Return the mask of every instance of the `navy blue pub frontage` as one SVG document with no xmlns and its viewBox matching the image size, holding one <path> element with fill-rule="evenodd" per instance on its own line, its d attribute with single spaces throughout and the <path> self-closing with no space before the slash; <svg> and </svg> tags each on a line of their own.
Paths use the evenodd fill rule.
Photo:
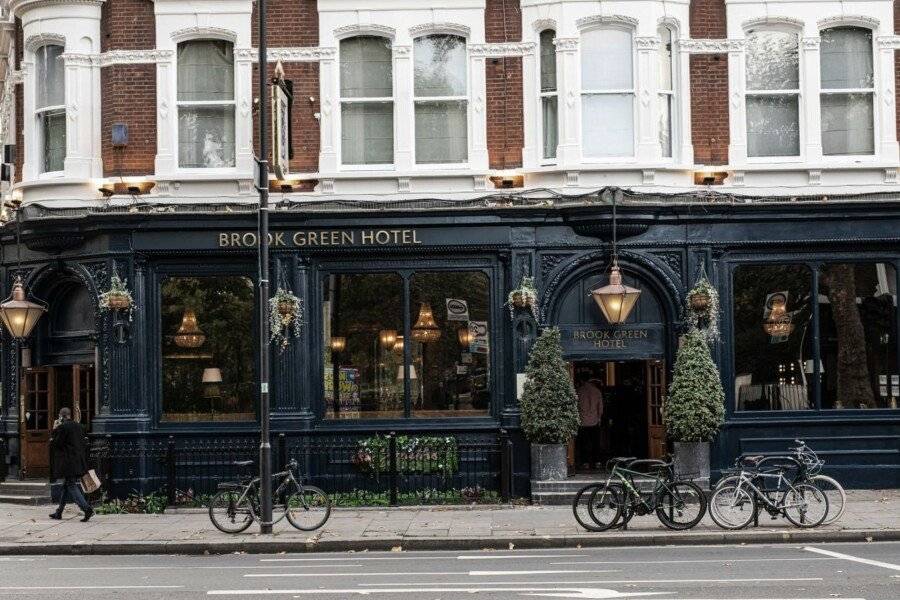
<svg viewBox="0 0 900 600">
<path fill-rule="evenodd" d="M 519 428 L 518 397 L 529 350 L 542 328 L 558 325 L 572 375 L 594 377 L 605 393 L 601 433 L 587 462 L 576 439 L 569 458 L 574 470 L 610 455 L 661 456 L 671 449 L 660 419 L 680 337 L 686 329 L 686 293 L 704 273 L 718 291 L 720 335 L 711 345 L 726 393 L 726 422 L 712 446 L 713 478 L 740 454 L 783 451 L 800 437 L 826 460 L 826 470 L 850 487 L 900 487 L 900 314 L 896 305 L 900 264 L 900 203 L 890 198 L 739 202 L 691 197 L 628 197 L 618 208 L 619 261 L 627 283 L 643 292 L 625 324 L 609 326 L 589 293 L 607 282 L 612 234 L 611 207 L 596 197 L 446 204 L 419 211 L 419 204 L 322 201 L 286 206 L 272 212 L 272 285 L 301 298 L 300 324 L 273 344 L 272 425 L 276 461 L 297 457 L 309 479 L 336 493 L 388 490 L 392 496 L 425 493 L 529 495 L 529 451 Z M 236 476 L 233 460 L 256 457 L 258 422 L 254 342 L 259 327 L 279 328 L 277 309 L 270 324 L 257 322 L 255 276 L 255 214 L 249 205 L 215 210 L 186 205 L 168 210 L 101 209 L 77 213 L 34 205 L 23 208 L 21 268 L 16 268 L 15 222 L 3 229 L 3 292 L 22 274 L 31 294 L 48 302 L 49 312 L 22 348 L 3 334 L 1 435 L 7 477 L 47 477 L 47 440 L 57 408 L 70 405 L 88 429 L 96 461 L 113 492 L 210 493 L 212 483 Z M 132 310 L 103 310 L 97 301 L 117 275 L 133 296 Z M 508 305 L 508 293 L 532 276 L 540 298 L 534 311 Z M 415 446 L 428 447 L 428 462 L 416 453 Z"/>
</svg>

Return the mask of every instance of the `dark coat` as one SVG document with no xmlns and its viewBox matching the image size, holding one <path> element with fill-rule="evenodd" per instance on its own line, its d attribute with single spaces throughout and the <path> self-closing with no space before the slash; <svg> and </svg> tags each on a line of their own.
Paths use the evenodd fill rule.
<svg viewBox="0 0 900 600">
<path fill-rule="evenodd" d="M 88 471 L 87 460 L 83 427 L 78 423 L 71 420 L 65 420 L 53 430 L 50 446 L 51 477 L 56 478 L 79 478 Z"/>
</svg>

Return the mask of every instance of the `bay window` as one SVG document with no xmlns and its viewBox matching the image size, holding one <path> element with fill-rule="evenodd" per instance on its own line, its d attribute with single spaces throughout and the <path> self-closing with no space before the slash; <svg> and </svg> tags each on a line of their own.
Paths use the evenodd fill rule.
<svg viewBox="0 0 900 600">
<path fill-rule="evenodd" d="M 800 150 L 799 131 L 799 57 L 797 32 L 789 30 L 766 29 L 748 32 L 746 56 L 746 102 L 747 156 L 752 157 L 766 157 L 799 156 Z"/>
<path fill-rule="evenodd" d="M 659 120 L 658 127 L 661 156 L 667 158 L 672 156 L 674 83 L 673 40 L 672 30 L 665 26 L 660 26 L 658 32 L 661 42 L 659 48 L 659 82 L 658 91 L 659 111 L 658 116 Z"/>
<path fill-rule="evenodd" d="M 558 140 L 558 95 L 556 65 L 555 30 L 545 30 L 540 33 L 540 91 L 541 107 L 542 155 L 543 159 L 556 159 Z"/>
<path fill-rule="evenodd" d="M 583 32 L 581 44 L 582 116 L 582 149 L 584 157 L 628 157 L 634 155 L 634 80 L 632 32 L 623 28 L 605 27 Z"/>
<path fill-rule="evenodd" d="M 466 40 L 460 36 L 440 34 L 420 37 L 414 40 L 414 102 L 415 124 L 415 159 L 418 164 L 462 163 L 468 161 L 468 101 Z"/>
<path fill-rule="evenodd" d="M 235 108 L 233 47 L 229 42 L 217 40 L 195 40 L 178 44 L 177 56 L 178 161 L 181 168 L 226 168 L 235 166 Z"/>
<path fill-rule="evenodd" d="M 393 163 L 393 111 L 394 113 L 391 41 L 387 38 L 372 36 L 358 36 L 340 41 L 341 148 L 342 163 L 346 165 L 389 165 Z"/>
<path fill-rule="evenodd" d="M 35 117 L 37 124 L 38 146 L 40 150 L 40 172 L 54 172 L 63 171 L 66 152 L 65 72 L 62 56 L 64 50 L 63 46 L 50 44 L 39 47 L 35 53 L 35 82 L 36 86 L 35 103 Z"/>
<path fill-rule="evenodd" d="M 873 112 L 874 82 L 872 35 L 871 30 L 855 27 L 837 27 L 821 31 L 821 111 L 822 149 L 824 155 L 862 155 L 874 153 L 874 116 Z"/>
</svg>

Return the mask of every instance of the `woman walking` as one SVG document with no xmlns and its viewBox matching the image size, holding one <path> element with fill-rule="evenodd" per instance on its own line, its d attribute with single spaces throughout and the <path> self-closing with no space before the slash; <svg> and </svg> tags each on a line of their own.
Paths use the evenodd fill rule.
<svg viewBox="0 0 900 600">
<path fill-rule="evenodd" d="M 83 512 L 85 516 L 80 521 L 87 522 L 95 512 L 85 498 L 80 487 L 80 479 L 88 470 L 84 440 L 84 434 L 82 426 L 71 419 L 71 410 L 66 407 L 60 408 L 58 425 L 53 430 L 50 446 L 51 454 L 51 474 L 54 479 L 63 480 L 63 486 L 59 505 L 56 511 L 48 516 L 53 519 L 62 519 L 62 515 L 66 505 L 69 501 L 74 501 Z"/>
</svg>

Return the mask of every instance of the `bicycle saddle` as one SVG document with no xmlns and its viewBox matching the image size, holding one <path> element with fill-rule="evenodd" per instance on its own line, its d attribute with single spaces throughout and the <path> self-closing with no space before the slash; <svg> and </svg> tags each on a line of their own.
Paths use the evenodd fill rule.
<svg viewBox="0 0 900 600">
<path fill-rule="evenodd" d="M 236 461 L 232 462 L 232 465 L 235 466 L 240 467 L 244 467 L 249 466 L 253 464 L 253 460 L 246 460 L 242 461 Z"/>
</svg>

